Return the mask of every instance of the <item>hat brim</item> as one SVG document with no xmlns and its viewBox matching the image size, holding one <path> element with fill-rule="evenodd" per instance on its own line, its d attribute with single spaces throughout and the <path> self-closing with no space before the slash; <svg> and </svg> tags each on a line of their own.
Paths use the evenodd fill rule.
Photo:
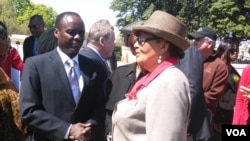
<svg viewBox="0 0 250 141">
<path fill-rule="evenodd" d="M 201 34 L 197 32 L 198 33 L 194 33 L 188 34 L 188 38 L 191 39 L 201 38 L 205 36 L 206 35 Z"/>
<path fill-rule="evenodd" d="M 173 34 L 172 33 L 161 30 L 160 30 L 150 27 L 143 25 L 139 25 L 141 26 L 137 26 L 133 28 L 133 31 L 136 36 L 138 36 L 139 32 L 146 32 L 152 34 L 156 36 L 164 39 L 170 42 L 183 50 L 185 50 L 190 46 L 189 42 L 185 39 L 177 35 Z"/>
</svg>

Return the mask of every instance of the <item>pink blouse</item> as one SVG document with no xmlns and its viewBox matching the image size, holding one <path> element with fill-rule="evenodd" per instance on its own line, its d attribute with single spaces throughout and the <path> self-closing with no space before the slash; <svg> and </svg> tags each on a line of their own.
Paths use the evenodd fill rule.
<svg viewBox="0 0 250 141">
<path fill-rule="evenodd" d="M 249 99 L 242 96 L 242 92 L 240 92 L 239 88 L 238 88 L 234 110 L 233 123 L 231 124 L 236 125 L 247 125 L 248 123 L 249 114 L 250 110 L 248 106 L 249 104 Z M 240 81 L 239 86 L 244 85 L 242 86 L 250 87 L 250 64 L 243 69 L 243 70 Z"/>
</svg>

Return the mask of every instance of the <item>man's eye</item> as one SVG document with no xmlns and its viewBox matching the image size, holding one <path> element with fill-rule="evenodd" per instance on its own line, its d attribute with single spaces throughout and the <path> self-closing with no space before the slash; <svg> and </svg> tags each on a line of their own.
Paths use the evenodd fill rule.
<svg viewBox="0 0 250 141">
<path fill-rule="evenodd" d="M 72 36 L 75 36 L 76 34 L 76 32 L 74 31 L 68 31 L 66 32 Z"/>
<path fill-rule="evenodd" d="M 77 34 L 82 37 L 82 35 L 83 37 L 85 32 L 84 31 L 80 32 L 74 31 L 68 31 L 66 32 L 72 36 L 76 36 Z"/>
<path fill-rule="evenodd" d="M 82 31 L 78 33 L 80 37 L 81 36 L 84 36 L 84 33 L 86 32 Z"/>
</svg>

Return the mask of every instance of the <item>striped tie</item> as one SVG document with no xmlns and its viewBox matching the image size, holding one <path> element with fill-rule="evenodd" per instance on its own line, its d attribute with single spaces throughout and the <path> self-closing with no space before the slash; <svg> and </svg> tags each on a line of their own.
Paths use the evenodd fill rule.
<svg viewBox="0 0 250 141">
<path fill-rule="evenodd" d="M 68 77 L 71 87 L 73 94 L 74 100 L 76 104 L 77 105 L 79 101 L 80 97 L 80 91 L 79 84 L 78 80 L 77 75 L 74 68 L 75 64 L 75 61 L 71 60 L 68 60 L 67 63 L 70 69 L 68 76 Z"/>
</svg>

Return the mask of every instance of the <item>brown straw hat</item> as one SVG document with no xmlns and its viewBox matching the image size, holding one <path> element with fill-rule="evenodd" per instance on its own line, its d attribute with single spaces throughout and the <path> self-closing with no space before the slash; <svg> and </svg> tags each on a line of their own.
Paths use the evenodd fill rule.
<svg viewBox="0 0 250 141">
<path fill-rule="evenodd" d="M 160 37 L 170 42 L 183 50 L 187 49 L 190 45 L 188 41 L 184 38 L 187 36 L 187 28 L 185 24 L 183 23 L 178 19 L 172 15 L 167 13 L 163 11 L 156 10 L 143 25 L 134 26 L 133 31 L 137 36 L 139 32 L 142 31 L 155 35 L 155 36 Z"/>
</svg>

